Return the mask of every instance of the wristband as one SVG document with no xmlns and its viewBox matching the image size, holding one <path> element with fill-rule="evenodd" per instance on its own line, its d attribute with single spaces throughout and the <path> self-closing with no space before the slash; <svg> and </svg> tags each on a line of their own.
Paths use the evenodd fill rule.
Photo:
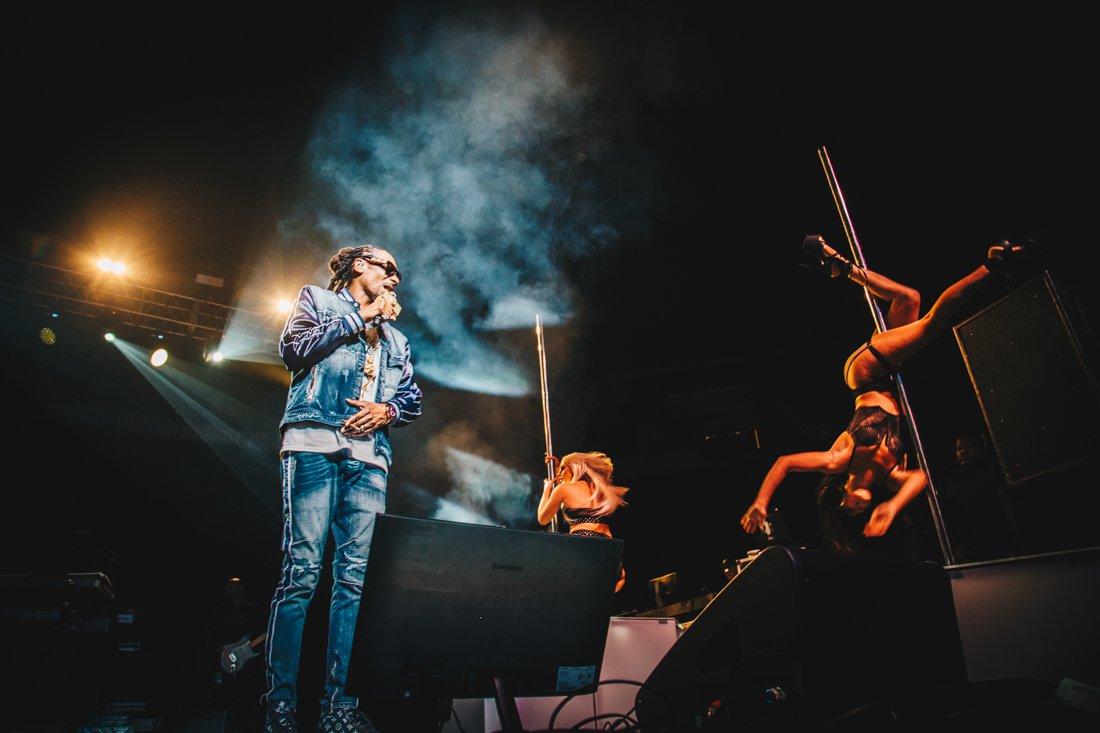
<svg viewBox="0 0 1100 733">
<path fill-rule="evenodd" d="M 388 417 L 388 422 L 392 423 L 396 421 L 398 417 L 398 413 L 396 408 L 393 404 L 389 403 L 385 403 L 387 411 Z"/>
</svg>

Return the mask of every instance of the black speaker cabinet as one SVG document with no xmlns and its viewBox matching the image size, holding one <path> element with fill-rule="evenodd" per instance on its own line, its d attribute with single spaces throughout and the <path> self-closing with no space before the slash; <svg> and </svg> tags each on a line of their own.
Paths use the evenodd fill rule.
<svg viewBox="0 0 1100 733">
<path fill-rule="evenodd" d="M 957 326 L 954 330 L 1003 473 L 1009 486 L 1085 459 L 1100 451 L 1100 420 L 1096 419 L 1100 405 L 1096 387 L 1079 343 L 1049 275 L 1045 273 Z"/>
<path fill-rule="evenodd" d="M 967 676 L 947 572 L 939 565 L 882 558 L 774 547 L 767 548 L 713 599 L 658 664 L 637 696 L 637 719 L 643 731 L 691 730 L 707 719 L 721 720 L 738 729 L 808 729 L 856 709 L 904 694 L 966 684 Z"/>
</svg>

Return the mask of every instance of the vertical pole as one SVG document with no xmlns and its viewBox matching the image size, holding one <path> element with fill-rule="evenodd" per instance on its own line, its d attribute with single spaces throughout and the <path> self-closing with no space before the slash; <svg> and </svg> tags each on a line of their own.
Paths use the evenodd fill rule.
<svg viewBox="0 0 1100 733">
<path fill-rule="evenodd" d="M 546 457 L 553 456 L 552 438 L 549 401 L 546 356 L 542 324 L 540 316 L 536 315 L 536 332 L 538 356 L 540 373 L 540 387 Z M 557 512 L 550 521 L 549 531 L 556 533 L 560 530 Z M 547 478 L 552 482 L 555 477 L 554 467 L 552 463 L 546 462 Z"/>
<path fill-rule="evenodd" d="M 911 435 L 919 467 L 924 471 L 927 478 L 927 495 L 932 516 L 946 565 L 954 564 L 955 560 L 946 529 L 931 472 L 927 461 L 915 418 L 900 374 L 894 374 L 898 399 Z M 817 151 L 852 254 L 854 263 L 861 268 L 866 268 L 866 262 L 832 163 L 826 149 L 823 145 Z M 886 331 L 885 316 L 868 288 L 864 285 L 864 292 L 877 332 Z"/>
</svg>

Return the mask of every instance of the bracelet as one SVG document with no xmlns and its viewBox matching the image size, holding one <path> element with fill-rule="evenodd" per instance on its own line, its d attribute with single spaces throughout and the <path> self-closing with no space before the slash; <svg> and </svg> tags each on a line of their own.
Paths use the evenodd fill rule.
<svg viewBox="0 0 1100 733">
<path fill-rule="evenodd" d="M 395 422 L 398 418 L 398 413 L 396 408 L 393 404 L 389 403 L 385 403 L 387 411 L 389 424 Z"/>
</svg>

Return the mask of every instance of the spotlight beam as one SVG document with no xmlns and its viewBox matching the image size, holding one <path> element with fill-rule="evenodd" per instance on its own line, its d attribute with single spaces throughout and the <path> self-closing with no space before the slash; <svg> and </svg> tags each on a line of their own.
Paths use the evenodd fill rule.
<svg viewBox="0 0 1100 733">
<path fill-rule="evenodd" d="M 148 361 L 148 352 L 131 343 L 116 338 L 113 344 L 202 440 L 241 480 L 263 506 L 275 516 L 280 512 L 269 488 L 276 482 L 271 458 L 277 446 L 261 445 L 253 436 L 267 434 L 261 431 L 243 432 L 234 425 L 255 425 L 260 422 L 270 427 L 271 420 L 237 400 L 184 374 L 173 367 L 154 368 Z M 239 412 L 240 421 L 231 423 L 203 404 L 203 401 Z M 203 394 L 204 401 L 189 393 L 189 389 Z"/>
</svg>

